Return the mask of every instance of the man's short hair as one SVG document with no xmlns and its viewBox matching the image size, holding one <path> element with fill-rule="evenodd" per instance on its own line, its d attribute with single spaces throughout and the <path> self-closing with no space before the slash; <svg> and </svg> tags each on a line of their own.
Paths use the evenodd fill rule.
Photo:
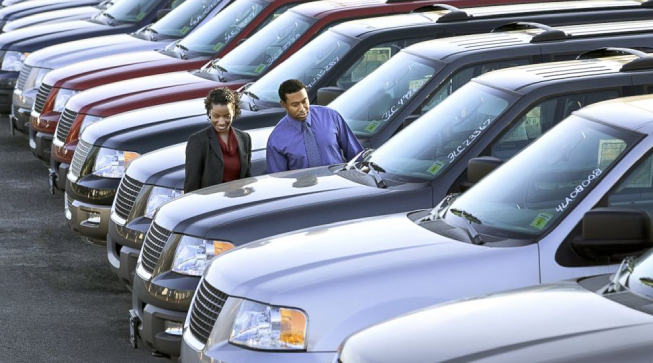
<svg viewBox="0 0 653 363">
<path fill-rule="evenodd" d="M 240 94 L 228 88 L 224 87 L 219 87 L 211 90 L 207 96 L 204 101 L 205 108 L 209 117 L 213 104 L 218 105 L 227 105 L 227 106 L 231 104 L 234 112 L 234 119 L 239 117 L 241 115 L 240 98 Z"/>
<path fill-rule="evenodd" d="M 284 103 L 287 99 L 285 95 L 294 93 L 299 92 L 303 89 L 306 89 L 306 86 L 300 80 L 294 79 L 290 79 L 283 82 L 280 86 L 278 92 L 280 98 Z"/>
</svg>

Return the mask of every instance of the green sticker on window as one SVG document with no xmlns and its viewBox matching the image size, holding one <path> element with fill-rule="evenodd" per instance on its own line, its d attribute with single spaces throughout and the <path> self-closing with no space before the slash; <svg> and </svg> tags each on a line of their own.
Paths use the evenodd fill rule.
<svg viewBox="0 0 653 363">
<path fill-rule="evenodd" d="M 441 161 L 436 161 L 435 163 L 430 166 L 427 170 L 427 172 L 433 175 L 436 175 L 446 164 L 445 162 Z"/>
<path fill-rule="evenodd" d="M 266 68 L 266 65 L 265 64 L 261 64 L 253 70 L 255 71 L 253 72 L 260 73 Z"/>
<path fill-rule="evenodd" d="M 144 12 L 140 12 L 136 17 L 136 20 L 140 21 L 140 20 L 144 18 L 146 14 Z"/>
<path fill-rule="evenodd" d="M 190 29 L 190 27 L 186 26 L 184 26 L 184 27 L 180 29 L 180 34 L 185 35 Z"/>
<path fill-rule="evenodd" d="M 224 45 L 225 44 L 220 42 L 216 44 L 213 48 L 215 51 L 219 51 Z"/>
<path fill-rule="evenodd" d="M 553 216 L 552 214 L 544 212 L 542 212 L 534 219 L 530 225 L 530 226 L 539 230 L 542 230 L 552 218 Z"/>
<path fill-rule="evenodd" d="M 372 121 L 369 125 L 364 128 L 365 131 L 371 133 L 372 133 L 377 129 L 380 124 L 380 122 L 376 121 Z"/>
</svg>

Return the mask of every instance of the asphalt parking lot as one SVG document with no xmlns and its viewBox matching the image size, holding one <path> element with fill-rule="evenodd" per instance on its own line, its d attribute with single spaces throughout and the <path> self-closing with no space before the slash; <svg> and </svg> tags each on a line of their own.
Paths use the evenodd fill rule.
<svg viewBox="0 0 653 363">
<path fill-rule="evenodd" d="M 109 269 L 104 248 L 85 244 L 68 227 L 63 214 L 64 193 L 48 194 L 47 168 L 31 154 L 25 137 L 10 135 L 7 118 L 3 116 L 0 121 L 0 169 L 2 184 L 0 191 L 0 241 L 2 250 L 0 256 L 0 362 L 14 363 L 29 362 L 171 362 L 166 359 L 153 357 L 147 348 L 132 349 L 128 339 L 128 311 L 131 305 L 131 292 L 112 275 Z"/>
</svg>

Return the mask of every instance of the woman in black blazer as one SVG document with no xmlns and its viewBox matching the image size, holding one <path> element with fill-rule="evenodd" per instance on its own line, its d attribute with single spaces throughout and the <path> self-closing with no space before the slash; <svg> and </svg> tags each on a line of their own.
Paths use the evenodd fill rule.
<svg viewBox="0 0 653 363">
<path fill-rule="evenodd" d="M 185 177 L 184 189 L 185 193 L 210 186 L 250 176 L 251 160 L 251 140 L 250 135 L 231 126 L 234 118 L 240 117 L 240 98 L 238 93 L 222 86 L 211 91 L 205 100 L 205 105 L 211 126 L 190 136 L 186 150 Z"/>
</svg>

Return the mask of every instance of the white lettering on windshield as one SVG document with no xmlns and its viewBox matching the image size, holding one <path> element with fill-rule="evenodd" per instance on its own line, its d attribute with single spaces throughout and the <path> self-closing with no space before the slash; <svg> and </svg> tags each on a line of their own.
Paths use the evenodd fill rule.
<svg viewBox="0 0 653 363">
<path fill-rule="evenodd" d="M 413 96 L 426 81 L 426 79 L 416 81 L 418 82 L 414 83 L 414 87 L 410 88 L 401 98 L 382 115 L 382 120 L 389 120 L 405 103 Z"/>
<path fill-rule="evenodd" d="M 224 38 L 226 43 L 233 39 L 236 35 L 240 33 L 244 27 L 245 27 L 255 18 L 257 14 L 253 12 L 252 12 L 236 26 L 236 28 L 227 34 L 226 34 Z"/>
<path fill-rule="evenodd" d="M 484 130 L 490 125 L 492 120 L 488 118 L 477 128 L 479 129 L 474 130 L 470 136 L 460 145 L 450 153 L 448 155 L 450 165 L 461 153 L 465 151 L 467 147 L 469 147 L 472 143 L 482 132 Z"/>
<path fill-rule="evenodd" d="M 310 83 L 305 84 L 307 89 L 311 89 L 317 82 L 320 79 L 339 61 L 339 57 L 337 56 L 332 60 L 328 63 L 328 64 L 318 71 L 318 72 L 315 77 L 314 76 Z"/>
<path fill-rule="evenodd" d="M 272 64 L 275 61 L 302 35 L 298 33 L 297 33 L 289 40 L 278 50 L 275 52 L 273 56 L 266 61 L 266 63 L 268 66 Z"/>
<path fill-rule="evenodd" d="M 215 8 L 217 4 L 221 2 L 223 0 L 214 0 L 214 1 L 204 8 L 204 9 L 201 13 L 194 17 L 190 19 L 189 26 L 193 27 L 206 17 L 207 14 Z"/>
<path fill-rule="evenodd" d="M 556 212 L 563 212 L 575 198 L 587 188 L 591 183 L 596 178 L 601 175 L 602 171 L 601 169 L 595 169 L 588 177 L 577 186 L 574 189 L 565 199 L 565 201 L 559 204 L 556 208 Z"/>
</svg>

